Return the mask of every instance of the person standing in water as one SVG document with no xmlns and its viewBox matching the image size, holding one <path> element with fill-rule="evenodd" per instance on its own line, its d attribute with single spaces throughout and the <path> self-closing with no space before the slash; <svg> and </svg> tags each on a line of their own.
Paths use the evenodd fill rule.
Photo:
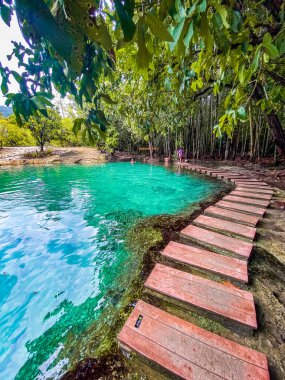
<svg viewBox="0 0 285 380">
<path fill-rule="evenodd" d="M 179 160 L 179 164 L 183 163 L 182 162 L 182 160 L 184 156 L 184 151 L 182 147 L 179 147 L 177 151 L 178 156 Z"/>
</svg>

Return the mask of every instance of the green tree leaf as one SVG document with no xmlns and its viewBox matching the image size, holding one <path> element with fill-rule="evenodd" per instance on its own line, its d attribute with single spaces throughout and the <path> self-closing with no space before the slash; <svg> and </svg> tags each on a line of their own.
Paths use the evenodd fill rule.
<svg viewBox="0 0 285 380">
<path fill-rule="evenodd" d="M 193 36 L 194 31 L 193 26 L 193 22 L 192 20 L 189 24 L 188 30 L 185 37 L 184 37 L 183 41 L 186 48 L 188 48 L 190 43 Z"/>
<path fill-rule="evenodd" d="M 83 118 L 78 118 L 74 120 L 73 125 L 73 131 L 76 136 L 80 130 L 82 125 L 85 121 L 85 119 Z"/>
<path fill-rule="evenodd" d="M 232 12 L 231 29 L 234 33 L 238 33 L 241 29 L 242 23 L 242 18 L 240 12 L 239 12 L 235 10 Z"/>
<path fill-rule="evenodd" d="M 53 47 L 56 51 L 60 55 L 69 62 L 73 48 L 74 43 L 71 36 L 65 29 L 61 28 L 51 13 L 51 11 L 43 0 L 19 0 L 15 3 L 17 15 L 20 20 L 27 21 L 31 24 L 38 34 L 46 39 Z"/>
<path fill-rule="evenodd" d="M 201 4 L 199 6 L 200 12 L 202 13 L 206 11 L 207 7 L 207 0 L 202 0 Z"/>
<path fill-rule="evenodd" d="M 227 14 L 228 16 L 227 10 L 225 6 L 220 4 L 215 4 L 215 7 L 218 12 L 220 15 L 222 19 L 224 25 L 228 30 L 229 26 L 229 25 L 227 21 Z"/>
<path fill-rule="evenodd" d="M 104 94 L 102 93 L 100 94 L 99 95 L 100 99 L 101 98 L 107 103 L 111 105 L 117 104 L 118 103 L 111 99 L 111 98 L 108 94 Z"/>
<path fill-rule="evenodd" d="M 173 30 L 171 34 L 172 34 L 173 40 L 174 41 L 169 44 L 170 48 L 170 50 L 173 51 L 179 40 L 182 32 L 183 30 L 184 25 L 185 21 L 185 18 L 183 18 L 176 26 Z"/>
<path fill-rule="evenodd" d="M 167 77 L 166 76 L 164 83 L 166 90 L 170 91 L 171 89 L 171 82 L 169 78 Z"/>
<path fill-rule="evenodd" d="M 138 21 L 137 27 L 138 39 L 138 51 L 136 61 L 139 69 L 144 68 L 148 68 L 151 59 L 151 55 L 146 46 L 145 41 L 145 29 L 144 20 L 141 16 Z"/>
<path fill-rule="evenodd" d="M 244 107 L 242 106 L 241 105 L 237 111 L 237 115 L 240 120 L 245 121 L 247 118 L 246 111 Z"/>
<path fill-rule="evenodd" d="M 136 26 L 132 19 L 133 15 L 133 9 L 132 4 L 134 4 L 134 2 L 130 0 L 114 0 L 115 6 L 121 25 L 124 35 L 124 40 L 127 41 L 131 41 L 134 35 L 136 30 Z"/>
<path fill-rule="evenodd" d="M 145 17 L 145 22 L 146 24 L 150 29 L 153 34 L 161 39 L 161 40 L 166 41 L 172 42 L 173 40 L 172 36 L 171 35 L 161 20 L 158 19 L 156 15 L 152 12 L 153 13 L 147 13 Z"/>
<path fill-rule="evenodd" d="M 270 58 L 274 59 L 278 57 L 279 56 L 279 52 L 276 46 L 272 43 L 272 38 L 271 36 L 268 32 L 264 35 L 263 40 L 263 45 L 266 51 L 270 57 Z"/>
<path fill-rule="evenodd" d="M 2 79 L 1 90 L 4 96 L 5 95 L 8 93 L 8 87 L 7 82 L 8 82 L 7 78 L 3 77 L 5 78 Z"/>
<path fill-rule="evenodd" d="M 12 74 L 14 78 L 18 83 L 21 82 L 22 78 L 22 76 L 18 73 L 17 72 L 12 70 L 11 73 Z"/>
<path fill-rule="evenodd" d="M 99 124 L 104 124 L 102 125 L 108 126 L 109 124 L 109 123 L 106 118 L 104 112 L 101 110 L 95 110 L 95 112 L 99 122 Z"/>
<path fill-rule="evenodd" d="M 0 11 L 1 17 L 5 23 L 9 26 L 10 26 L 11 19 L 12 15 L 12 9 L 10 8 L 6 5 L 1 2 L 0 7 Z"/>
<path fill-rule="evenodd" d="M 112 40 L 107 26 L 101 14 L 99 17 L 100 24 L 99 22 L 100 37 L 100 41 L 105 49 L 109 51 L 112 47 Z"/>
<path fill-rule="evenodd" d="M 258 68 L 259 64 L 259 62 L 261 54 L 261 46 L 258 46 L 256 50 L 254 58 L 251 65 L 251 72 L 252 74 L 255 73 Z"/>
</svg>

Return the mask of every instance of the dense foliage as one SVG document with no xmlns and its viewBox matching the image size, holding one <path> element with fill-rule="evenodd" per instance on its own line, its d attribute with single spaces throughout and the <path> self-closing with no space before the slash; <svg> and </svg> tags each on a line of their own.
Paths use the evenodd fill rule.
<svg viewBox="0 0 285 380">
<path fill-rule="evenodd" d="M 216 103 L 212 100 L 218 97 L 217 113 L 207 120 L 207 126 L 218 138 L 226 133 L 229 137 L 228 142 L 232 144 L 242 123 L 252 126 L 255 115 L 262 118 L 270 129 L 272 138 L 280 153 L 285 154 L 285 136 L 281 118 L 284 112 L 285 37 L 284 18 L 284 2 L 280 0 L 269 1 L 197 0 L 190 1 L 174 0 L 150 1 L 118 0 L 109 1 L 49 0 L 0 0 L 2 19 L 9 25 L 11 14 L 15 11 L 29 48 L 16 43 L 12 55 L 18 58 L 20 67 L 24 70 L 22 75 L 1 66 L 2 91 L 7 97 L 7 105 L 11 104 L 19 124 L 40 112 L 47 117 L 47 109 L 51 104 L 53 87 L 63 96 L 71 94 L 86 113 L 74 122 L 77 133 L 85 124 L 84 136 L 95 142 L 111 123 L 114 128 L 127 121 L 119 117 L 117 111 L 140 129 L 136 132 L 150 143 L 159 129 L 161 135 L 179 136 L 179 126 L 187 124 L 205 102 Z M 18 81 L 21 92 L 16 94 L 9 93 L 9 79 L 12 75 Z M 165 152 L 172 148 L 165 138 Z M 200 134 L 192 130 L 198 140 L 203 145 Z"/>
<path fill-rule="evenodd" d="M 49 119 L 43 116 L 37 117 L 39 118 L 31 117 L 23 126 L 19 127 L 16 122 L 15 116 L 13 115 L 5 117 L 0 114 L 0 148 L 18 146 L 33 146 L 37 145 L 42 151 L 47 143 L 53 146 L 80 146 L 89 144 L 89 141 L 83 141 L 81 133 L 75 136 L 73 132 L 73 123 L 71 118 L 61 118 L 56 111 L 49 111 Z"/>
<path fill-rule="evenodd" d="M 20 128 L 17 124 L 13 115 L 7 118 L 0 115 L 0 148 L 2 148 L 5 146 L 31 146 L 35 145 L 35 141 L 31 133 L 28 129 L 24 128 Z"/>
</svg>

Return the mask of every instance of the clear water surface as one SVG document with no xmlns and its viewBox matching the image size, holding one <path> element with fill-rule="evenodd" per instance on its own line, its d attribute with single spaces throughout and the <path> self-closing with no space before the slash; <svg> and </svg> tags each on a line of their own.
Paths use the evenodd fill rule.
<svg viewBox="0 0 285 380">
<path fill-rule="evenodd" d="M 176 213 L 213 193 L 216 186 L 213 182 L 186 174 L 182 175 L 160 166 L 151 166 L 146 164 L 110 163 L 97 166 L 62 166 L 0 169 L 0 380 L 58 379 L 70 363 L 91 355 L 90 342 L 91 331 L 100 325 L 100 318 L 106 318 L 117 306 L 137 265 L 137 259 L 123 247 L 125 232 L 137 221 L 145 216 Z"/>
</svg>

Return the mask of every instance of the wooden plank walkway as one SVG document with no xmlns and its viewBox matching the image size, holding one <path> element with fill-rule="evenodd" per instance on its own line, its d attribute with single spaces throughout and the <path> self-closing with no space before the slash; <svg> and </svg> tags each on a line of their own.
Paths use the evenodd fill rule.
<svg viewBox="0 0 285 380">
<path fill-rule="evenodd" d="M 156 264 L 144 286 L 156 295 L 171 298 L 184 305 L 217 318 L 223 322 L 229 321 L 250 330 L 256 329 L 257 325 L 254 301 L 251 293 L 225 283 L 221 283 L 180 270 L 173 268 L 174 263 L 191 272 L 191 267 L 204 273 L 211 273 L 241 283 L 248 283 L 248 267 L 247 263 L 253 248 L 252 242 L 256 233 L 256 225 L 265 212 L 273 193 L 272 188 L 266 183 L 249 176 L 216 168 L 209 168 L 193 164 L 183 163 L 181 167 L 196 172 L 231 181 L 236 185 L 235 190 L 214 205 L 209 207 L 188 226 L 181 231 L 181 236 L 185 237 L 200 247 L 171 241 L 162 252 L 162 256 L 170 265 Z M 232 342 L 189 323 L 144 302 L 139 301 L 117 338 L 124 349 L 136 352 L 180 378 L 189 380 L 248 379 L 269 380 L 268 364 L 265 355 Z"/>
<path fill-rule="evenodd" d="M 220 218 L 231 221 L 235 221 L 242 224 L 255 227 L 259 221 L 258 217 L 254 215 L 247 215 L 240 212 L 225 209 L 215 206 L 210 206 L 203 211 L 207 215 L 212 215 L 216 217 L 216 218 Z"/>
<path fill-rule="evenodd" d="M 247 205 L 239 204 L 222 200 L 218 202 L 217 201 L 216 206 L 219 207 L 229 209 L 244 213 L 257 215 L 260 217 L 262 217 L 263 216 L 265 212 L 265 208 L 263 207 L 258 207 Z"/>
<path fill-rule="evenodd" d="M 255 236 L 256 232 L 256 228 L 239 224 L 235 222 L 232 222 L 220 219 L 205 215 L 201 215 L 193 221 L 195 225 L 201 226 L 201 227 L 209 229 L 230 235 L 239 236 L 253 240 Z"/>
<path fill-rule="evenodd" d="M 252 252 L 253 244 L 248 242 L 242 241 L 238 239 L 223 235 L 219 233 L 207 230 L 193 225 L 189 225 L 181 231 L 181 236 L 185 237 L 198 244 L 219 253 L 223 253 L 228 254 L 237 258 L 248 260 Z"/>
<path fill-rule="evenodd" d="M 235 287 L 230 287 L 226 285 L 197 276 L 160 264 L 156 264 L 153 270 L 145 283 L 146 288 L 158 293 L 174 299 L 196 310 L 201 310 L 207 313 L 211 313 L 225 320 L 229 320 L 250 329 L 256 329 L 257 325 L 255 309 L 253 297 L 251 293 Z"/>
<path fill-rule="evenodd" d="M 162 252 L 162 256 L 174 262 L 194 267 L 204 272 L 208 272 L 237 281 L 244 283 L 248 283 L 248 270 L 246 261 L 233 258 L 218 254 L 208 250 L 171 241 Z"/>
<path fill-rule="evenodd" d="M 239 380 L 243 379 L 264 380 L 269 380 L 268 362 L 265 355 L 251 349 L 242 346 L 210 332 L 204 330 L 194 325 L 142 301 L 139 301 L 124 326 L 118 337 L 120 344 L 124 350 L 133 351 L 170 372 L 173 375 L 186 380 Z"/>
<path fill-rule="evenodd" d="M 269 201 L 267 200 L 258 199 L 250 198 L 245 198 L 229 194 L 223 198 L 223 200 L 233 202 L 259 206 L 268 207 L 269 203 Z"/>
</svg>

